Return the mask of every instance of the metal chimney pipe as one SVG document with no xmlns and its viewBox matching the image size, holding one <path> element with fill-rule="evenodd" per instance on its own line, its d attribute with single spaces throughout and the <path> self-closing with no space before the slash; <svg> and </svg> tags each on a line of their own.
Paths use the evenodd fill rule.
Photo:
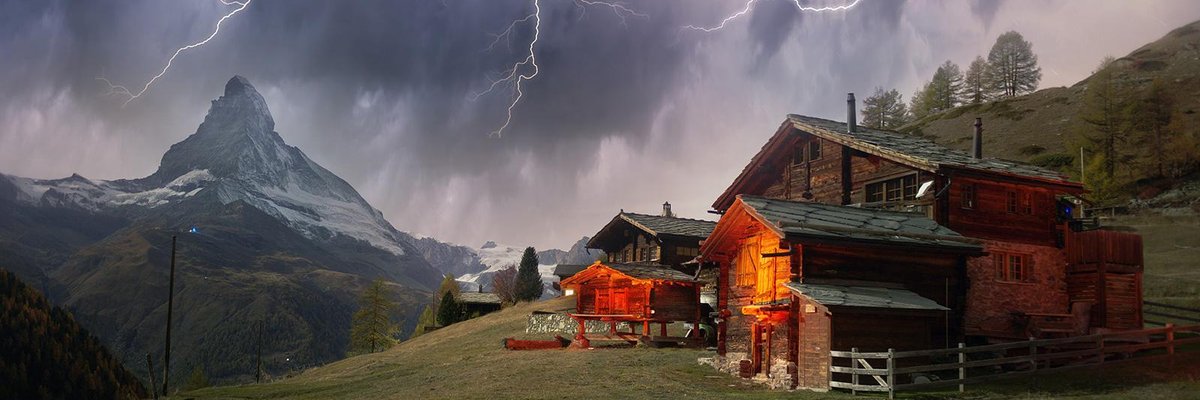
<svg viewBox="0 0 1200 400">
<path fill-rule="evenodd" d="M 973 158 L 978 159 L 982 159 L 982 143 L 983 139 L 982 134 L 983 131 L 981 118 L 976 117 L 974 125 L 974 129 L 972 149 L 972 154 Z"/>
<path fill-rule="evenodd" d="M 854 93 L 848 93 L 847 98 L 847 130 L 849 133 L 853 133 L 857 131 L 856 114 L 856 103 Z"/>
</svg>

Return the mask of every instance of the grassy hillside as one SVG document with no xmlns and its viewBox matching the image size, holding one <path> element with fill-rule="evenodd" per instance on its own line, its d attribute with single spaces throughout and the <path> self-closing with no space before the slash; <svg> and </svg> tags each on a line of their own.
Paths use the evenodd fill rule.
<svg viewBox="0 0 1200 400">
<path fill-rule="evenodd" d="M 562 298 L 518 306 L 427 334 L 381 353 L 353 357 L 269 384 L 210 388 L 182 394 L 184 398 L 209 399 L 266 399 L 381 398 L 404 399 L 431 398 L 476 399 L 509 398 L 532 399 L 584 398 L 778 398 L 782 395 L 697 364 L 696 358 L 711 356 L 711 352 L 687 349 L 616 348 L 580 350 L 506 351 L 500 347 L 502 337 L 547 338 L 547 334 L 531 335 L 523 334 L 527 315 L 534 310 L 565 309 L 573 304 L 573 298 Z M 1011 380 L 970 387 L 965 398 L 993 399 L 1014 398 L 1058 398 L 1157 399 L 1194 398 L 1200 391 L 1200 354 L 1180 355 L 1173 366 L 1160 361 L 1152 364 L 1119 364 L 1101 369 L 1076 371 Z M 822 393 L 799 391 L 786 394 L 789 399 L 852 399 L 849 394 L 838 392 Z M 904 393 L 901 398 L 964 398 L 955 392 Z"/>
<path fill-rule="evenodd" d="M 984 104 L 964 106 L 926 117 L 901 128 L 900 131 L 929 136 L 941 144 L 966 151 L 970 147 L 974 118 L 981 117 L 984 123 L 984 156 L 1026 161 L 1052 154 L 1061 154 L 1077 158 L 1079 149 L 1071 144 L 1074 135 L 1082 123 L 1079 117 L 1089 77 L 1070 87 L 1046 88 L 1031 94 Z M 1175 118 L 1181 129 L 1194 135 L 1200 125 L 1200 20 L 1174 30 L 1160 39 L 1117 59 L 1112 65 L 1118 79 L 1126 83 L 1136 92 L 1144 91 L 1156 78 L 1165 81 L 1170 97 L 1175 101 Z"/>
</svg>

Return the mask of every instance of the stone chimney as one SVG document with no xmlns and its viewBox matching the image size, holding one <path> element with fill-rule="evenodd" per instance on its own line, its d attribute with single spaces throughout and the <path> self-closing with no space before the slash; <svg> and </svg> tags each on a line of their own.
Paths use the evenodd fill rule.
<svg viewBox="0 0 1200 400">
<path fill-rule="evenodd" d="M 675 217 L 675 216 L 672 211 L 671 204 L 668 202 L 664 202 L 663 205 L 662 213 L 661 215 L 665 217 Z"/>
<path fill-rule="evenodd" d="M 974 125 L 974 129 L 972 149 L 972 154 L 973 158 L 978 159 L 982 159 L 982 140 L 983 142 L 982 133 L 983 131 L 981 118 L 976 117 Z"/>
</svg>

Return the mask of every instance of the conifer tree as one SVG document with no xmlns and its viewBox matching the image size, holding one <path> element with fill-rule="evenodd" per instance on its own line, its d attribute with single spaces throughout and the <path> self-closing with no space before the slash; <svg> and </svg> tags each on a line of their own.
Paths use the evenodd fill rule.
<svg viewBox="0 0 1200 400">
<path fill-rule="evenodd" d="M 1131 107 L 1128 90 L 1116 75 L 1117 71 L 1111 64 L 1112 59 L 1108 56 L 1087 81 L 1087 89 L 1080 114 L 1081 119 L 1084 123 L 1078 135 L 1082 147 L 1088 150 L 1091 155 L 1084 182 L 1092 190 L 1097 192 L 1093 198 L 1102 204 L 1111 204 L 1119 201 L 1118 188 L 1122 186 L 1122 181 L 1116 176 L 1117 166 L 1132 162 L 1135 157 L 1126 145 L 1131 139 L 1131 127 L 1129 115 Z"/>
<path fill-rule="evenodd" d="M 527 247 L 524 252 L 518 268 L 517 277 L 517 292 L 519 301 L 532 301 L 540 298 L 544 289 L 538 269 L 538 260 L 536 250 L 532 247 Z"/>
<path fill-rule="evenodd" d="M 1170 139 L 1170 132 L 1168 128 L 1172 121 L 1173 103 L 1161 78 L 1155 78 L 1147 92 L 1136 103 L 1133 107 L 1132 120 L 1133 127 L 1144 140 L 1140 140 L 1147 144 L 1149 161 L 1154 167 L 1153 176 L 1162 177 L 1166 176 L 1164 165 L 1167 143 Z"/>
<path fill-rule="evenodd" d="M 963 76 L 958 65 L 948 60 L 936 70 L 928 86 L 924 95 L 931 112 L 939 112 L 949 110 L 961 104 L 961 96 L 963 89 Z"/>
<path fill-rule="evenodd" d="M 463 312 L 453 293 L 447 291 L 442 297 L 437 315 L 437 321 L 442 327 L 451 325 L 462 320 L 463 316 Z"/>
<path fill-rule="evenodd" d="M 418 319 L 418 323 L 409 337 L 410 340 L 420 336 L 424 333 L 427 328 L 436 327 L 436 318 L 432 304 L 426 306 Z"/>
<path fill-rule="evenodd" d="M 863 100 L 863 126 L 879 129 L 895 129 L 907 122 L 908 111 L 900 93 L 894 89 L 884 91 L 882 87 L 877 87 L 873 95 Z"/>
<path fill-rule="evenodd" d="M 964 104 L 981 104 L 987 100 L 988 87 L 987 74 L 987 63 L 981 56 L 977 56 L 971 63 L 963 77 L 962 100 Z"/>
<path fill-rule="evenodd" d="M 360 299 L 359 310 L 353 314 L 350 335 L 351 345 L 350 352 L 355 354 L 379 352 L 388 348 L 394 343 L 393 336 L 397 330 L 395 325 L 390 321 L 389 313 L 393 306 L 383 279 L 377 279 L 365 289 Z"/>
<path fill-rule="evenodd" d="M 990 51 L 987 60 L 987 72 L 989 87 L 996 97 L 1011 97 L 1035 91 L 1041 78 L 1041 71 L 1038 65 L 1038 56 L 1032 52 L 1032 44 L 1024 39 L 1022 35 L 1015 31 L 1009 31 L 999 36 Z"/>
</svg>

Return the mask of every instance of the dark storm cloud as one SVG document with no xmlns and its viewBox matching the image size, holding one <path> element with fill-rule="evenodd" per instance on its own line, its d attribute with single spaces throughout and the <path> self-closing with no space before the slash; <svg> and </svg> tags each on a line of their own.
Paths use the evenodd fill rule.
<svg viewBox="0 0 1200 400">
<path fill-rule="evenodd" d="M 971 3 L 971 9 L 974 13 L 986 27 L 990 27 L 995 18 L 997 12 L 1004 1 L 1002 0 L 973 0 Z"/>
<path fill-rule="evenodd" d="M 195 130 L 209 104 L 232 74 L 245 75 L 265 95 L 283 138 L 351 183 L 398 227 L 476 245 L 485 240 L 563 246 L 594 230 L 620 208 L 650 212 L 666 199 L 691 217 L 705 217 L 703 210 L 789 111 L 842 119 L 845 92 L 869 93 L 875 86 L 897 87 L 907 96 L 946 58 L 964 64 L 993 41 L 998 30 L 1019 29 L 1035 43 L 1051 79 L 1074 80 L 1069 60 L 1085 60 L 1082 74 L 1095 63 L 1092 47 L 1070 45 L 1069 35 L 1099 36 L 1113 11 L 1134 8 L 1126 3 L 1104 3 L 1093 16 L 1082 3 L 1044 2 L 1057 6 L 1019 9 L 1011 2 L 916 2 L 863 0 L 851 11 L 817 14 L 798 12 L 791 0 L 759 0 L 751 13 L 710 34 L 680 29 L 686 24 L 710 26 L 744 6 L 743 1 L 629 1 L 625 3 L 650 18 L 625 15 L 624 21 L 610 9 L 563 0 L 543 0 L 537 79 L 524 82 L 525 95 L 502 139 L 486 137 L 501 124 L 512 92 L 508 85 L 476 100 L 470 98 L 525 54 L 533 24 L 522 24 L 490 51 L 487 45 L 514 20 L 533 12 L 531 0 L 359 1 L 259 0 L 226 23 L 214 41 L 181 55 L 171 70 L 141 98 L 125 106 L 94 78 L 102 76 L 134 88 L 156 73 L 174 49 L 203 37 L 229 8 L 215 0 L 188 2 L 136 1 L 0 1 L 0 135 L 0 172 L 39 177 L 65 176 L 75 171 L 94 178 L 138 177 L 152 172 L 164 150 Z M 1138 20 L 1195 18 L 1195 8 L 1183 2 L 1168 4 Z M 1065 33 L 1053 19 L 1066 16 L 1096 23 Z M 840 5 L 848 1 L 802 1 L 813 6 Z M 1135 40 L 1153 40 L 1148 32 Z"/>
</svg>

